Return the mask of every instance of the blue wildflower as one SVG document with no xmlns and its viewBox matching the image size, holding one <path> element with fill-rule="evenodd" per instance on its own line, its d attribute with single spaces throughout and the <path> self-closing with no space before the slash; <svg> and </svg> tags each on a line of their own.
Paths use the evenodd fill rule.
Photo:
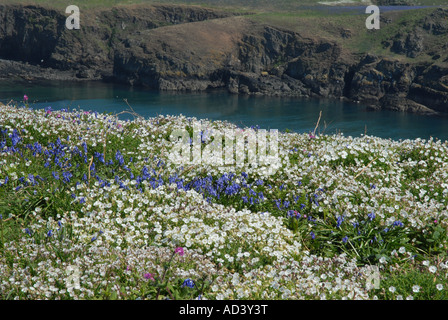
<svg viewBox="0 0 448 320">
<path fill-rule="evenodd" d="M 120 152 L 121 151 L 117 151 L 115 157 L 115 159 L 120 163 L 118 164 L 123 165 L 124 163 L 124 159 Z"/>
<path fill-rule="evenodd" d="M 193 288 L 195 286 L 194 281 L 190 279 L 188 279 L 184 280 L 184 281 L 181 287 L 182 287 L 182 288 L 186 286 L 190 288 Z"/>
<path fill-rule="evenodd" d="M 395 222 L 391 225 L 394 227 L 398 227 L 396 226 L 403 227 L 403 223 L 400 221 L 393 221 Z"/>
<path fill-rule="evenodd" d="M 71 182 L 70 181 L 70 179 L 73 175 L 72 173 L 68 172 L 64 172 L 62 173 L 63 179 L 63 181 L 67 183 Z"/>
<path fill-rule="evenodd" d="M 338 216 L 337 221 L 336 229 L 337 228 L 339 228 L 344 220 L 345 219 L 341 216 Z"/>
</svg>

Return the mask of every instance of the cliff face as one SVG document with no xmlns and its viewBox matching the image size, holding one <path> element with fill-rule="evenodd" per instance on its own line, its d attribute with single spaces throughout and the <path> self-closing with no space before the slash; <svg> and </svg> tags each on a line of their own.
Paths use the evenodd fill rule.
<svg viewBox="0 0 448 320">
<path fill-rule="evenodd" d="M 133 34 L 137 35 L 144 30 L 197 21 L 228 17 L 230 13 L 200 8 L 164 5 L 156 6 L 139 6 L 117 7 L 106 10 L 95 10 L 91 12 L 82 12 L 81 30 L 66 30 L 65 25 L 66 15 L 60 10 L 37 6 L 5 5 L 0 5 L 0 59 L 29 63 L 33 72 L 37 66 L 55 71 L 71 71 L 71 73 L 53 74 L 56 78 L 99 79 L 110 78 L 113 74 L 115 52 L 128 43 L 128 35 Z M 28 72 L 17 63 L 7 63 L 3 60 L 3 70 L 13 75 L 21 76 L 24 72 L 26 77 L 40 77 L 39 74 Z M 47 77 L 47 71 L 42 69 L 42 77 Z"/>
<path fill-rule="evenodd" d="M 372 55 L 355 55 L 336 42 L 317 37 L 305 38 L 299 33 L 256 22 L 239 15 L 227 12 L 195 7 L 169 6 L 131 6 L 91 12 L 82 14 L 82 30 L 65 30 L 66 15 L 62 12 L 40 7 L 0 6 L 0 60 L 0 77 L 42 78 L 92 80 L 106 80 L 164 90 L 198 91 L 214 88 L 227 88 L 229 92 L 240 94 L 340 98 L 367 103 L 372 107 L 415 112 L 448 112 L 448 68 L 444 62 L 437 62 L 437 50 L 443 50 L 443 44 L 433 52 L 434 63 L 406 63 L 399 60 Z M 409 34 L 395 34 L 385 46 L 390 46 L 391 51 L 409 57 L 416 57 L 428 51 L 423 40 L 426 34 L 444 34 L 448 32 L 443 19 L 448 19 L 448 11 L 439 9 L 424 19 L 419 27 Z"/>
</svg>

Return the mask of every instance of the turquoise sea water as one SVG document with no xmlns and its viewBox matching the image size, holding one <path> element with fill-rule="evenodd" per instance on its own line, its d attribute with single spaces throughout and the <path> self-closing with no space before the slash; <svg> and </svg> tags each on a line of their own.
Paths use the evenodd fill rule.
<svg viewBox="0 0 448 320">
<path fill-rule="evenodd" d="M 229 94 L 225 91 L 216 91 L 204 93 L 167 93 L 98 82 L 73 83 L 72 82 L 52 82 L 42 83 L 0 83 L 0 101 L 6 103 L 12 100 L 22 103 L 24 94 L 28 95 L 30 107 L 41 108 L 51 107 L 55 110 L 65 108 L 117 113 L 130 108 L 124 100 L 125 98 L 135 111 L 146 118 L 160 114 L 193 116 L 199 119 L 207 118 L 213 120 L 228 120 L 240 126 L 249 126 L 258 125 L 262 128 L 283 130 L 287 129 L 300 133 L 313 131 L 321 110 L 322 114 L 318 131 L 328 134 L 341 132 L 346 136 L 359 136 L 367 131 L 367 134 L 396 140 L 421 138 L 426 139 L 432 137 L 448 141 L 448 116 L 427 116 L 391 111 L 368 111 L 364 105 L 331 100 L 242 96 Z M 133 119 L 132 115 L 121 115 L 122 119 Z"/>
</svg>

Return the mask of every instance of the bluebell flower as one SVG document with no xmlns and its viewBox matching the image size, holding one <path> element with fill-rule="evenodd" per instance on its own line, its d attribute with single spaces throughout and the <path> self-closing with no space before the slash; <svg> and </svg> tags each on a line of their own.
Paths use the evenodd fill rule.
<svg viewBox="0 0 448 320">
<path fill-rule="evenodd" d="M 83 150 L 85 155 L 87 155 L 87 145 L 85 141 L 82 143 Z"/>
<path fill-rule="evenodd" d="M 368 218 L 370 219 L 371 222 L 374 218 L 375 220 L 375 216 L 376 217 L 374 212 L 372 212 L 368 214 Z"/>
<path fill-rule="evenodd" d="M 182 288 L 186 286 L 190 288 L 193 288 L 195 285 L 193 281 L 194 280 L 188 279 L 184 280 L 184 281 L 181 287 L 182 287 Z"/>
<path fill-rule="evenodd" d="M 52 230 L 49 230 L 47 234 L 47 237 L 51 237 L 53 234 Z"/>
<path fill-rule="evenodd" d="M 311 231 L 310 234 L 311 238 L 314 239 L 315 239 L 315 235 L 314 232 Z"/>
<path fill-rule="evenodd" d="M 348 238 L 346 235 L 342 240 L 343 243 L 347 243 L 348 239 Z"/>
<path fill-rule="evenodd" d="M 115 157 L 115 159 L 120 163 L 118 164 L 123 165 L 124 163 L 124 159 L 120 152 L 121 151 L 117 151 Z"/>
<path fill-rule="evenodd" d="M 25 233 L 29 235 L 30 236 L 31 236 L 31 232 L 29 228 L 25 228 Z"/>
<path fill-rule="evenodd" d="M 338 216 L 337 221 L 336 229 L 337 228 L 339 228 L 344 220 L 345 219 L 341 216 Z"/>
<path fill-rule="evenodd" d="M 10 136 L 12 144 L 13 150 L 15 146 L 20 142 L 21 138 L 17 130 L 15 129 L 14 129 L 12 134 Z"/>
<path fill-rule="evenodd" d="M 393 227 L 400 226 L 398 227 L 403 227 L 403 223 L 400 221 L 394 221 L 392 225 Z"/>
<path fill-rule="evenodd" d="M 62 173 L 63 179 L 63 181 L 67 183 L 71 182 L 70 181 L 70 179 L 73 175 L 72 173 L 68 172 L 64 172 Z"/>
<path fill-rule="evenodd" d="M 281 210 L 281 199 L 277 200 L 274 200 L 276 205 L 279 210 Z"/>
</svg>

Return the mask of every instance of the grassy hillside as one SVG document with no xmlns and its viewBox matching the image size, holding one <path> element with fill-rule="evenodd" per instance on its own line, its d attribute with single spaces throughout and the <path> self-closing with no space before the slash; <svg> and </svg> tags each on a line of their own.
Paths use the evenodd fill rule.
<svg viewBox="0 0 448 320">
<path fill-rule="evenodd" d="M 172 0 L 166 1 L 144 0 L 99 0 L 93 1 L 81 0 L 76 2 L 80 9 L 102 9 L 120 5 L 143 4 L 169 4 L 194 5 L 231 10 L 232 11 L 248 13 L 247 19 L 294 31 L 306 37 L 319 37 L 338 42 L 342 46 L 355 53 L 363 53 L 368 52 L 383 55 L 389 55 L 405 61 L 406 57 L 395 55 L 383 44 L 400 32 L 405 34 L 419 25 L 421 19 L 431 12 L 434 8 L 388 12 L 382 12 L 382 22 L 380 30 L 367 30 L 365 26 L 367 15 L 352 11 L 333 11 L 330 6 L 325 6 L 316 0 L 293 1 L 285 0 L 272 1 L 254 0 L 250 1 L 218 0 L 200 1 L 186 0 L 180 1 Z M 0 3 L 13 4 L 35 4 L 53 7 L 65 8 L 72 1 L 57 1 L 41 0 L 37 1 L 27 0 L 0 0 Z M 409 2 L 415 5 L 446 5 L 445 1 L 439 0 L 421 0 Z M 428 38 L 428 46 L 432 47 L 431 43 L 439 44 L 448 39 L 447 35 Z M 367 6 L 367 1 L 354 1 L 345 5 L 358 6 Z M 420 55 L 419 60 L 430 60 L 430 56 Z M 390 23 L 385 23 L 386 19 Z"/>
<path fill-rule="evenodd" d="M 365 135 L 357 138 L 334 135 L 279 133 L 279 162 L 254 166 L 248 163 L 240 167 L 215 165 L 216 161 L 182 166 L 170 153 L 175 145 L 170 137 L 175 129 L 184 129 L 192 135 L 195 119 L 167 116 L 123 122 L 115 116 L 80 110 L 31 110 L 25 101 L 17 106 L 0 106 L 0 299 L 191 299 L 200 296 L 207 299 L 437 299 L 448 299 L 447 184 L 448 143 L 435 140 L 406 140 L 399 143 Z M 229 123 L 203 121 L 209 132 L 237 128 Z M 374 270 L 379 283 L 376 289 L 368 280 Z M 211 143 L 211 135 L 202 135 L 202 148 Z"/>
<path fill-rule="evenodd" d="M 195 5 L 224 8 L 239 9 L 245 9 L 261 11 L 267 10 L 272 11 L 280 11 L 296 9 L 306 6 L 320 5 L 324 4 L 345 5 L 367 5 L 372 1 L 364 0 L 330 1 L 308 0 L 277 0 L 273 1 L 267 0 L 249 0 L 245 1 L 233 0 L 169 0 L 165 1 L 149 0 L 79 0 L 75 3 L 81 8 L 91 8 L 96 7 L 100 8 L 111 7 L 117 5 L 140 4 L 172 4 Z M 48 0 L 1 0 L 0 3 L 19 4 L 32 4 L 49 5 L 55 7 L 65 7 L 74 3 L 73 1 L 65 0 L 54 1 Z M 413 5 L 446 5 L 446 1 L 442 0 L 410 0 L 406 3 Z M 392 4 L 399 2 L 389 1 Z M 384 1 L 378 3 L 386 3 Z M 371 3 L 376 3 L 376 0 Z"/>
</svg>

